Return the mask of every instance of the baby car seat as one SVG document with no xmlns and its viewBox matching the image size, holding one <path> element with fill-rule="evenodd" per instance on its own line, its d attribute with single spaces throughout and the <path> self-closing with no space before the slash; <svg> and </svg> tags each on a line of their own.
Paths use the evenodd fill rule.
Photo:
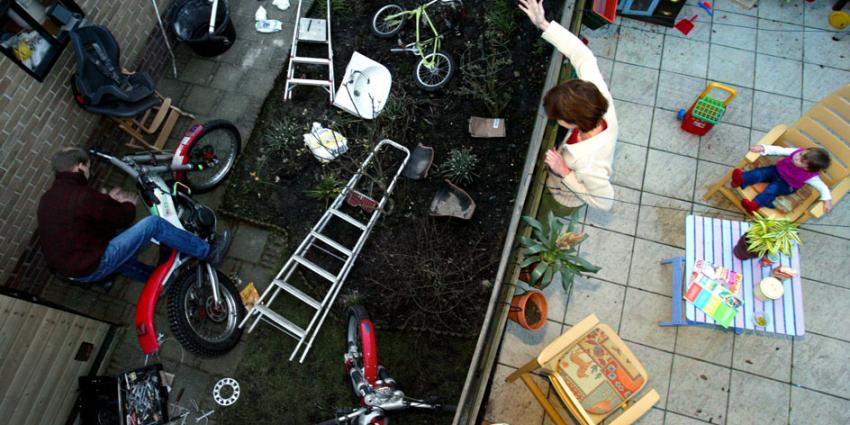
<svg viewBox="0 0 850 425">
<path fill-rule="evenodd" d="M 91 25 L 77 28 L 70 33 L 77 63 L 76 72 L 72 79 L 72 86 L 77 103 L 88 111 L 109 116 L 122 117 L 133 117 L 161 103 L 155 93 L 154 82 L 147 73 L 141 72 L 128 75 L 121 72 L 119 47 L 112 33 L 106 27 Z"/>
</svg>

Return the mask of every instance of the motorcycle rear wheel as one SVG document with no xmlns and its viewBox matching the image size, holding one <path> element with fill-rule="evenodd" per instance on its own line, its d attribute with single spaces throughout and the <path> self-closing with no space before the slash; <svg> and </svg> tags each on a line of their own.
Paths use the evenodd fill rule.
<svg viewBox="0 0 850 425">
<path fill-rule="evenodd" d="M 201 133 L 194 142 L 189 150 L 188 155 L 191 163 L 199 163 L 204 165 L 204 170 L 185 172 L 186 183 L 194 193 L 203 193 L 208 192 L 220 185 L 232 169 L 240 152 L 241 146 L 241 136 L 236 126 L 232 122 L 221 120 L 213 120 L 203 124 L 203 128 Z"/>
<path fill-rule="evenodd" d="M 177 339 L 185 349 L 201 357 L 217 357 L 229 352 L 240 340 L 243 331 L 238 325 L 245 316 L 245 310 L 238 291 L 232 281 L 221 271 L 216 270 L 219 283 L 219 305 L 215 305 L 212 295 L 212 288 L 209 277 L 202 263 L 183 271 L 176 279 L 169 291 L 168 306 L 168 316 L 171 329 Z M 198 271 L 199 267 L 201 272 L 199 277 Z"/>
</svg>

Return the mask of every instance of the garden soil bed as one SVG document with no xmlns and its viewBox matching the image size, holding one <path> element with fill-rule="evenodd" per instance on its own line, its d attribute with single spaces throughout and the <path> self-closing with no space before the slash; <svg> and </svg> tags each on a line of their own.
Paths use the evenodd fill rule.
<svg viewBox="0 0 850 425">
<path fill-rule="evenodd" d="M 294 249 L 324 212 L 335 188 L 348 180 L 362 160 L 380 139 L 391 139 L 412 150 L 419 142 L 437 151 L 429 177 L 414 181 L 401 177 L 391 197 L 392 205 L 374 228 L 344 286 L 338 306 L 353 302 L 364 302 L 379 330 L 378 343 L 384 357 L 382 343 L 400 346 L 405 338 L 418 349 L 414 351 L 396 350 L 398 355 L 413 355 L 395 362 L 417 370 L 401 382 L 412 395 L 429 396 L 434 377 L 430 367 L 443 367 L 453 383 L 446 396 L 458 398 L 475 342 L 472 338 L 480 329 L 505 237 L 551 51 L 511 1 L 466 1 L 462 12 L 434 6 L 428 10 L 444 37 L 442 49 L 453 54 L 459 69 L 447 87 L 438 92 L 426 93 L 414 85 L 413 70 L 417 57 L 407 53 L 390 53 L 397 41 L 375 38 L 368 27 L 373 14 L 385 1 L 334 0 L 333 24 L 335 73 L 338 84 L 354 50 L 387 66 L 393 77 L 392 94 L 382 114 L 373 121 L 360 120 L 328 104 L 327 95 L 320 88 L 296 87 L 292 101 L 283 102 L 284 69 L 266 100 L 254 130 L 228 186 L 223 210 L 285 228 Z M 428 216 L 430 202 L 443 183 L 445 162 L 453 150 L 477 156 L 477 166 L 464 170 L 470 181 L 456 175 L 452 180 L 473 198 L 477 206 L 471 220 Z M 304 146 L 302 136 L 314 120 L 347 136 L 350 150 L 343 157 L 323 166 Z M 504 102 L 502 116 L 507 119 L 507 137 L 492 139 L 470 138 L 466 124 L 471 116 L 492 117 L 484 97 Z M 379 188 L 394 174 L 397 156 L 381 162 L 382 173 L 376 172 Z M 342 327 L 341 307 L 321 332 Z M 415 26 L 408 22 L 399 37 L 406 42 L 413 42 Z M 320 417 L 296 415 L 280 423 L 307 423 Z M 256 352 L 273 351 L 265 337 L 249 343 L 261 345 Z M 321 56 L 322 51 L 312 51 L 299 45 L 299 56 Z M 341 349 L 333 343 L 327 358 L 341 359 Z M 320 340 L 308 358 L 325 356 Z M 335 398 L 324 402 L 343 408 L 352 402 Z M 251 364 L 250 355 L 244 371 L 264 373 L 260 366 Z M 422 423 L 450 423 L 451 417 L 423 419 Z M 547 11 L 554 17 L 561 7 L 547 2 Z M 321 385 L 304 383 L 305 387 L 289 389 L 290 394 Z M 326 385 L 346 389 L 341 377 Z M 428 365 L 416 360 L 416 354 L 437 363 Z M 267 409 L 266 403 L 253 404 L 252 409 Z M 277 356 L 283 361 L 288 357 L 288 348 Z M 339 365 L 323 365 L 338 374 Z M 429 331 L 424 335 L 410 334 L 410 330 Z M 308 16 L 321 16 L 315 6 Z M 239 414 L 230 418 L 262 418 Z M 473 81 L 474 73 L 485 76 Z"/>
</svg>

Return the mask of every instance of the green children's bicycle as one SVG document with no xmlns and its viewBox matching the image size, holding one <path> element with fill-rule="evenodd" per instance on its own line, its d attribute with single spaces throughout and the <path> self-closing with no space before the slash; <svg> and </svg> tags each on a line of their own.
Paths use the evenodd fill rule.
<svg viewBox="0 0 850 425">
<path fill-rule="evenodd" d="M 382 7 L 376 12 L 372 20 L 371 30 L 377 37 L 387 39 L 394 37 L 401 31 L 408 18 L 412 19 L 416 24 L 416 41 L 405 45 L 399 40 L 400 47 L 391 49 L 392 52 L 408 52 L 421 57 L 414 68 L 414 80 L 419 87 L 426 91 L 436 91 L 445 86 L 454 75 L 456 67 L 454 60 L 450 54 L 440 49 L 441 41 L 443 36 L 438 32 L 426 9 L 432 5 L 438 3 L 456 8 L 463 5 L 462 0 L 432 0 L 410 10 L 406 10 L 401 6 L 394 4 L 389 4 Z M 421 26 L 426 26 L 433 33 L 433 37 L 422 41 L 421 34 Z"/>
</svg>

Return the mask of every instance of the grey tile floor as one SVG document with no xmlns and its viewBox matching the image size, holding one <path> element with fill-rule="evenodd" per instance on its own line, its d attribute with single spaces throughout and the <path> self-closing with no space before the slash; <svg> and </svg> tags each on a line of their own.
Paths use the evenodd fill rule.
<svg viewBox="0 0 850 425">
<path fill-rule="evenodd" d="M 508 385 L 503 379 L 572 325 L 593 312 L 618 332 L 650 372 L 649 386 L 661 393 L 661 401 L 639 423 L 644 425 L 751 424 L 840 425 L 850 423 L 850 267 L 850 202 L 844 200 L 829 216 L 803 226 L 802 268 L 807 334 L 794 339 L 762 334 L 736 334 L 713 328 L 660 328 L 656 323 L 670 318 L 670 267 L 658 264 L 659 260 L 684 253 L 684 218 L 691 213 L 740 217 L 736 209 L 719 196 L 703 201 L 705 190 L 743 156 L 749 146 L 777 124 L 794 122 L 807 108 L 839 86 L 850 82 L 850 38 L 833 43 L 826 23 L 832 2 L 817 0 L 812 5 L 802 1 L 762 0 L 756 9 L 744 10 L 732 0 L 715 0 L 713 19 L 689 0 L 680 18 L 700 15 L 687 38 L 677 31 L 620 18 L 613 24 L 594 31 L 583 29 L 610 85 L 622 127 L 614 167 L 617 202 L 611 212 L 586 211 L 582 218 L 589 238 L 582 247 L 583 254 L 604 269 L 595 276 L 577 279 L 568 301 L 557 281 L 545 290 L 550 305 L 548 320 L 541 332 L 529 332 L 510 322 L 505 332 L 485 416 L 489 422 L 516 425 L 552 423 L 520 381 Z M 739 92 L 721 123 L 703 138 L 680 131 L 675 111 L 690 105 L 711 80 L 733 86 Z"/>
</svg>

